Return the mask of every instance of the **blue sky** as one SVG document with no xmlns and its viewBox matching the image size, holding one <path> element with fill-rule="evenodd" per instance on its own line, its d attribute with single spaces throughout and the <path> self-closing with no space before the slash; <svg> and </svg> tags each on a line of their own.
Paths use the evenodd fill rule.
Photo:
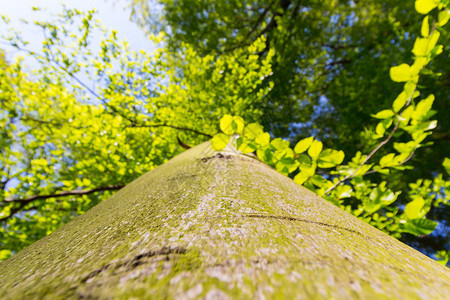
<svg viewBox="0 0 450 300">
<path fill-rule="evenodd" d="M 138 26 L 129 20 L 130 10 L 126 6 L 130 1 L 110 0 L 63 0 L 0 0 L 0 14 L 6 15 L 10 18 L 12 26 L 20 30 L 25 40 L 29 41 L 31 46 L 40 44 L 43 38 L 39 30 L 30 25 L 25 27 L 19 20 L 22 19 L 29 21 L 37 19 L 41 20 L 49 16 L 44 12 L 32 12 L 32 6 L 44 8 L 51 13 L 57 13 L 61 11 L 63 2 L 69 8 L 76 8 L 85 11 L 95 8 L 97 11 L 97 18 L 108 28 L 118 29 L 118 37 L 121 39 L 125 38 L 129 43 L 132 50 L 138 50 L 143 49 L 149 51 L 153 49 L 153 45 Z M 0 32 L 4 32 L 5 28 L 0 24 Z M 5 48 L 3 44 L 0 47 Z M 33 64 L 29 60 L 28 63 Z"/>
</svg>

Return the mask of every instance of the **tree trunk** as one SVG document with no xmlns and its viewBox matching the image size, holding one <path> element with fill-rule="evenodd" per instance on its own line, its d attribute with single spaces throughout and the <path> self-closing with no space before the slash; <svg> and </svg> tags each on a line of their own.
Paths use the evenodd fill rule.
<svg viewBox="0 0 450 300">
<path fill-rule="evenodd" d="M 208 142 L 187 151 L 139 178 L 83 215 L 0 264 L 0 297 L 14 299 L 29 298 L 145 298 L 205 298 L 209 299 L 246 298 L 338 298 L 435 299 L 448 297 L 450 293 L 450 271 L 427 257 L 322 199 L 254 158 L 237 154 L 230 150 L 219 153 L 211 151 Z"/>
</svg>

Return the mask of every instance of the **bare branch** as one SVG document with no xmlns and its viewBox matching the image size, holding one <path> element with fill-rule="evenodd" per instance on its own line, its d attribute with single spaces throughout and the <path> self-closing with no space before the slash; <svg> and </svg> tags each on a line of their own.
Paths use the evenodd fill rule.
<svg viewBox="0 0 450 300">
<path fill-rule="evenodd" d="M 120 111 L 113 106 L 108 103 L 104 97 L 102 97 L 85 83 L 81 80 L 73 73 L 59 63 L 55 59 L 52 60 L 44 55 L 27 49 L 23 48 L 16 44 L 17 45 L 11 45 L 17 49 L 17 50 L 25 52 L 31 55 L 44 60 L 51 64 L 53 64 L 65 73 L 71 78 L 83 87 L 86 91 L 99 100 L 108 108 L 122 117 L 131 122 L 134 122 L 130 118 Z"/>
<path fill-rule="evenodd" d="M 399 166 L 404 164 L 412 158 L 415 152 L 416 151 L 412 151 L 408 157 L 403 161 L 396 166 Z M 380 171 L 374 170 L 370 170 L 363 174 L 363 176 L 379 172 Z"/>
<path fill-rule="evenodd" d="M 208 137 L 208 138 L 212 138 L 213 136 L 209 134 L 204 133 L 190 128 L 182 127 L 173 125 L 165 124 L 132 124 L 134 125 L 130 125 L 127 127 L 138 128 L 149 128 L 166 127 L 191 132 Z"/>
<path fill-rule="evenodd" d="M 181 130 L 192 132 L 212 139 L 212 135 L 201 132 L 193 129 L 166 124 L 154 124 L 150 125 L 146 124 L 137 124 L 136 121 L 130 118 L 126 115 L 112 106 L 102 97 L 98 94 L 86 84 L 82 81 L 74 74 L 59 64 L 58 62 L 50 60 L 43 55 L 17 46 L 16 47 L 18 50 L 23 51 L 36 56 L 49 62 L 54 64 L 78 83 L 84 88 L 92 95 L 101 101 L 107 107 L 131 123 L 128 127 L 149 127 L 147 128 L 156 127 L 166 127 Z M 29 120 L 31 120 L 42 123 L 48 123 L 52 124 L 51 122 L 38 120 L 28 117 Z"/>
<path fill-rule="evenodd" d="M 5 221 L 9 219 L 19 212 L 28 204 L 34 201 L 68 196 L 79 196 L 92 194 L 97 192 L 106 191 L 118 190 L 124 187 L 124 185 L 111 185 L 109 186 L 105 186 L 87 190 L 78 190 L 62 191 L 58 193 L 54 194 L 42 195 L 34 195 L 30 197 L 23 199 L 4 199 L 3 202 L 10 203 L 16 203 L 20 204 L 16 207 L 12 208 L 9 215 L 5 217 L 0 218 L 0 221 Z"/>
<path fill-rule="evenodd" d="M 183 142 L 179 137 L 180 136 L 177 136 L 177 140 L 179 145 L 184 148 L 186 149 L 190 149 L 191 147 Z"/>
<path fill-rule="evenodd" d="M 247 39 L 254 33 L 258 26 L 263 20 L 265 16 L 272 7 L 274 3 L 275 2 L 272 2 L 268 4 L 268 5 L 260 15 L 256 21 L 255 23 L 247 34 L 245 38 L 245 40 Z"/>
<path fill-rule="evenodd" d="M 40 200 L 44 199 L 61 197 L 73 195 L 85 195 L 90 194 L 101 191 L 112 190 L 116 190 L 120 189 L 124 187 L 124 185 L 112 185 L 108 186 L 100 187 L 96 188 L 87 190 L 77 190 L 63 191 L 55 194 L 43 195 L 34 195 L 28 198 L 24 199 L 5 199 L 4 202 L 16 202 L 25 203 L 23 202 L 29 203 L 36 200 Z"/>
<path fill-rule="evenodd" d="M 352 177 L 365 165 L 374 154 L 386 144 L 390 141 L 393 136 L 398 129 L 400 124 L 400 120 L 397 120 L 393 129 L 387 137 L 376 147 L 371 151 L 359 166 L 356 170 L 346 176 L 338 181 L 325 191 L 322 195 L 325 195 L 337 187 L 338 185 Z M 417 88 L 417 84 L 405 105 L 405 107 L 408 107 L 412 101 L 414 97 L 415 92 Z M 401 163 L 403 164 L 411 159 L 414 153 L 414 151 Z M 430 35 L 433 33 L 436 28 L 436 18 L 433 23 Z M 419 73 L 420 75 L 421 71 L 420 69 Z M 399 114 L 402 115 L 402 113 Z"/>
<path fill-rule="evenodd" d="M 394 128 L 393 129 L 387 137 L 370 152 L 359 166 L 352 172 L 334 184 L 323 193 L 323 195 L 325 195 L 337 187 L 338 185 L 352 177 L 367 163 L 372 156 L 386 144 L 389 142 L 397 130 L 399 126 L 400 121 L 397 121 Z"/>
</svg>

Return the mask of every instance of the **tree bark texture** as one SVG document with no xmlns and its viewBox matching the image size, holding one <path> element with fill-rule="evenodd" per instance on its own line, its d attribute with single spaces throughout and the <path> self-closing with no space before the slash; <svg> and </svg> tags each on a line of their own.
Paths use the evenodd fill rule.
<svg viewBox="0 0 450 300">
<path fill-rule="evenodd" d="M 65 299 L 69 298 L 120 299 L 136 298 L 149 299 L 189 299 L 194 298 L 217 299 L 346 299 L 350 298 L 373 299 L 443 299 L 450 296 L 450 271 L 445 267 L 324 200 L 256 159 L 235 153 L 229 148 L 219 153 L 211 150 L 208 142 L 187 151 L 139 178 L 83 215 L 0 264 L 0 296 L 5 299 Z"/>
</svg>

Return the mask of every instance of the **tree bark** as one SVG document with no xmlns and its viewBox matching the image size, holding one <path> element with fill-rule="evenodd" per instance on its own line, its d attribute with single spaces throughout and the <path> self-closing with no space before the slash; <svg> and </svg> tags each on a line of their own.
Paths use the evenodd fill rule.
<svg viewBox="0 0 450 300">
<path fill-rule="evenodd" d="M 0 296 L 7 299 L 110 298 L 176 299 L 203 298 L 209 299 L 272 298 L 294 299 L 299 298 L 325 299 L 372 298 L 395 299 L 438 299 L 450 296 L 450 271 L 422 254 L 336 207 L 255 159 L 235 153 L 230 149 L 218 153 L 211 150 L 208 142 L 187 151 L 139 178 L 83 215 L 0 264 Z"/>
</svg>

